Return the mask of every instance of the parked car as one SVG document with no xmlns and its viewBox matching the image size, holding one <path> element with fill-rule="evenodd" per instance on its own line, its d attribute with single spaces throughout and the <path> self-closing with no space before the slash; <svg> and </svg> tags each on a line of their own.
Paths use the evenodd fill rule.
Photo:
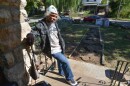
<svg viewBox="0 0 130 86">
<path fill-rule="evenodd" d="M 97 15 L 92 15 L 94 16 L 88 16 L 83 18 L 83 21 L 86 22 L 96 22 L 96 19 L 100 19 L 101 17 Z"/>
</svg>

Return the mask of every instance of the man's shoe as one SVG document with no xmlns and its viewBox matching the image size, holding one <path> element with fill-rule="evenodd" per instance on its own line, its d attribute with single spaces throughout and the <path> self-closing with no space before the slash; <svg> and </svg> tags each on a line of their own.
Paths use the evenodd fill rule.
<svg viewBox="0 0 130 86">
<path fill-rule="evenodd" d="M 60 74 L 58 75 L 64 77 L 64 75 L 62 74 Z"/>
<path fill-rule="evenodd" d="M 72 86 L 77 86 L 78 83 L 74 80 L 73 79 L 68 81 L 67 82 Z"/>
</svg>

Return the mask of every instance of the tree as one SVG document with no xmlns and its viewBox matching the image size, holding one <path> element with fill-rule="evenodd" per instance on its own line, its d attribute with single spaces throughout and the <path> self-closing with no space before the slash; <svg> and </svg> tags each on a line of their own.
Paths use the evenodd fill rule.
<svg viewBox="0 0 130 86">
<path fill-rule="evenodd" d="M 35 9 L 36 11 L 40 6 L 44 5 L 43 4 L 42 0 L 27 0 L 27 6 L 24 8 L 26 9 L 28 14 L 31 15 L 35 13 Z"/>
<path fill-rule="evenodd" d="M 48 6 L 52 4 L 57 7 L 57 8 L 60 14 L 61 11 L 62 12 L 70 10 L 71 11 L 77 11 L 77 9 L 81 1 L 82 0 L 47 0 L 45 4 L 47 5 L 45 6 Z"/>
<path fill-rule="evenodd" d="M 110 17 L 117 17 L 117 15 L 122 18 L 130 18 L 130 9 L 129 11 L 130 5 L 129 0 L 110 0 L 110 7 L 111 9 L 109 13 Z"/>
</svg>

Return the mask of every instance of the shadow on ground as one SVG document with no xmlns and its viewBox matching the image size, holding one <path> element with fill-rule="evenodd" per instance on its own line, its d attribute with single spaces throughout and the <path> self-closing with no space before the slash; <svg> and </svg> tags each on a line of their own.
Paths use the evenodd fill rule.
<svg viewBox="0 0 130 86">
<path fill-rule="evenodd" d="M 40 81 L 42 82 L 37 83 L 34 85 L 32 86 L 52 86 L 52 85 L 44 81 Z"/>
<path fill-rule="evenodd" d="M 112 79 L 118 81 L 124 82 L 125 81 L 124 77 L 123 79 L 120 78 L 124 75 L 122 73 L 118 72 L 116 72 L 114 79 L 113 76 L 115 72 L 115 70 L 107 69 L 109 70 L 105 70 L 105 73 L 106 77 L 107 77 L 112 80 Z"/>
</svg>

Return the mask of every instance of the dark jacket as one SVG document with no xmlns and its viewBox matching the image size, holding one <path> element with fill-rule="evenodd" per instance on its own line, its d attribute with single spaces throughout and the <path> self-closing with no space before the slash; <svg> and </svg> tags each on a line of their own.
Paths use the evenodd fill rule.
<svg viewBox="0 0 130 86">
<path fill-rule="evenodd" d="M 44 20 L 44 19 L 40 21 L 36 24 L 35 29 L 36 30 L 37 30 L 40 35 L 41 41 L 40 46 L 44 54 L 51 58 L 52 57 L 51 54 L 50 39 L 50 37 L 48 28 Z M 63 38 L 61 36 L 60 29 L 58 27 L 57 23 L 55 23 L 58 33 L 59 43 L 62 49 L 62 53 L 66 52 L 65 51 L 65 44 Z"/>
</svg>

